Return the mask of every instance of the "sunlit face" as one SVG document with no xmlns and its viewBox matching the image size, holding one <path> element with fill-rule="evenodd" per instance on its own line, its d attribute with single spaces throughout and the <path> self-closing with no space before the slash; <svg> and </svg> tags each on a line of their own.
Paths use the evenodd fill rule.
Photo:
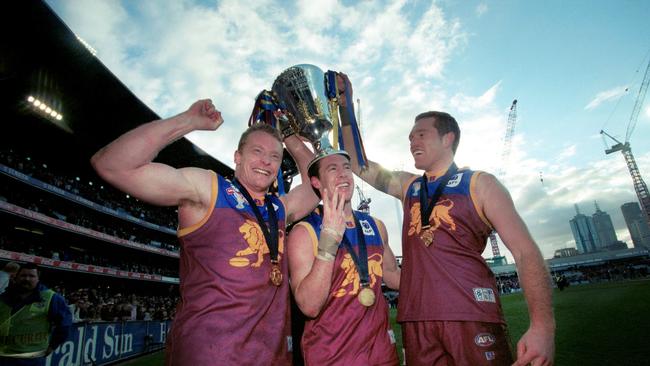
<svg viewBox="0 0 650 366">
<path fill-rule="evenodd" d="M 449 133 L 441 137 L 434 125 L 434 117 L 419 119 L 414 125 L 409 135 L 410 146 L 410 150 L 414 158 L 416 169 L 429 170 L 446 154 L 452 152 L 450 142 L 453 138 L 453 133 Z"/>
<path fill-rule="evenodd" d="M 17 284 L 20 289 L 26 292 L 31 291 L 35 289 L 39 281 L 38 271 L 35 269 L 21 269 L 17 274 L 15 279 Z"/>
<path fill-rule="evenodd" d="M 276 138 L 265 132 L 259 131 L 255 131 L 249 135 L 245 143 L 240 150 L 236 151 L 234 157 L 236 166 L 235 175 L 240 182 L 249 190 L 259 193 L 266 192 L 276 178 L 282 161 L 283 150 L 282 145 Z"/>
<path fill-rule="evenodd" d="M 311 180 L 313 186 L 320 191 L 322 198 L 324 195 L 324 189 L 328 190 L 329 194 L 338 191 L 343 192 L 346 202 L 350 201 L 354 192 L 354 180 L 350 162 L 346 157 L 340 154 L 334 154 L 321 159 L 319 163 L 319 177 L 312 177 Z"/>
</svg>

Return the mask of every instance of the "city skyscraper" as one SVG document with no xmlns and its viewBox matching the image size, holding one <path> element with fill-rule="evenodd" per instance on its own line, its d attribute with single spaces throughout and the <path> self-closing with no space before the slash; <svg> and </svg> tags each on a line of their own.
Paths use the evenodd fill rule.
<svg viewBox="0 0 650 366">
<path fill-rule="evenodd" d="M 639 206 L 638 202 L 629 202 L 621 205 L 621 210 L 630 234 L 634 247 L 639 248 L 643 247 L 650 248 L 650 229 L 646 220 Z"/>
<path fill-rule="evenodd" d="M 577 248 L 580 253 L 588 253 L 596 251 L 600 246 L 599 240 L 592 217 L 586 216 L 580 213 L 577 203 L 575 204 L 576 214 L 573 219 L 570 220 L 570 224 Z"/>
<path fill-rule="evenodd" d="M 592 216 L 594 226 L 598 240 L 598 249 L 604 249 L 609 246 L 617 243 L 618 241 L 616 234 L 610 215 L 603 211 L 601 211 L 597 203 L 598 202 L 594 202 L 596 211 Z"/>
</svg>

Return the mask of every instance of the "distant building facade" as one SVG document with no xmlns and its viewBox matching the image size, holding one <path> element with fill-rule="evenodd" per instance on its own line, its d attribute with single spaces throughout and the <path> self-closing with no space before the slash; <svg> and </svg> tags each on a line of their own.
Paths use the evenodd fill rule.
<svg viewBox="0 0 650 366">
<path fill-rule="evenodd" d="M 554 252 L 554 258 L 562 258 L 574 256 L 579 255 L 579 251 L 575 248 L 562 248 L 564 249 L 559 249 Z"/>
<path fill-rule="evenodd" d="M 592 218 L 598 241 L 597 249 L 607 249 L 612 246 L 618 246 L 620 249 L 620 243 L 617 238 L 616 234 L 610 215 L 604 211 L 601 211 L 597 203 L 595 203 L 596 212 L 592 216 Z"/>
<path fill-rule="evenodd" d="M 621 210 L 635 248 L 650 248 L 650 228 L 646 219 L 637 202 L 629 202 L 621 205 Z"/>
<path fill-rule="evenodd" d="M 576 244 L 577 250 L 582 254 L 589 253 L 597 251 L 600 246 L 599 238 L 594 225 L 593 218 L 582 214 L 580 212 L 577 204 L 575 204 L 576 214 L 573 219 L 570 220 L 570 225 Z"/>
</svg>

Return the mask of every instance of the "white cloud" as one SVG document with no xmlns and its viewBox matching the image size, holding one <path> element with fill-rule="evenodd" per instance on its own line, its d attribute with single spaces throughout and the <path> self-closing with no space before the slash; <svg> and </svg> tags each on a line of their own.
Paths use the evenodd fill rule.
<svg viewBox="0 0 650 366">
<path fill-rule="evenodd" d="M 454 109 L 462 113 L 469 113 L 473 111 L 479 111 L 492 104 L 499 89 L 501 82 L 500 80 L 481 95 L 477 97 L 468 96 L 464 94 L 460 93 L 453 96 L 450 101 L 450 106 Z"/>
<path fill-rule="evenodd" d="M 598 93 L 584 108 L 585 110 L 589 110 L 593 109 L 597 107 L 601 104 L 607 101 L 618 98 L 628 92 L 628 86 L 617 86 L 617 87 L 604 91 Z"/>
<path fill-rule="evenodd" d="M 558 154 L 557 157 L 558 160 L 565 160 L 568 158 L 572 157 L 576 154 L 577 146 L 574 144 L 567 147 Z"/>
</svg>

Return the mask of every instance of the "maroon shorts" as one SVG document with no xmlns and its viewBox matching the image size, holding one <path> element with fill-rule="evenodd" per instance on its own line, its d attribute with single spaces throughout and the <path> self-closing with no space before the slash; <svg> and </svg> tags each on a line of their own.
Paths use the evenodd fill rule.
<svg viewBox="0 0 650 366">
<path fill-rule="evenodd" d="M 418 322 L 405 322 L 401 324 L 406 364 L 410 366 L 477 365 L 512 365 L 513 359 L 509 339 L 505 325 L 495 323 L 460 321 L 422 321 Z"/>
</svg>

